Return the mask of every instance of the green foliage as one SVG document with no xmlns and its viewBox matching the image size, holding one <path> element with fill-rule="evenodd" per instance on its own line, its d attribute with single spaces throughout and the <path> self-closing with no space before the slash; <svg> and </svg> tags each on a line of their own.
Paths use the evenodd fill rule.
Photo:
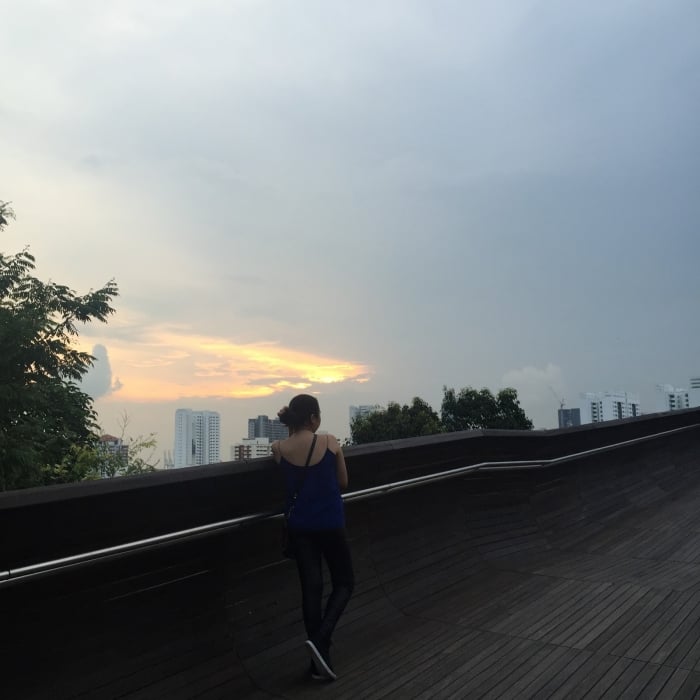
<svg viewBox="0 0 700 700">
<path fill-rule="evenodd" d="M 453 388 L 443 387 L 444 394 L 441 409 L 441 418 L 444 429 L 448 432 L 464 430 L 480 429 L 519 429 L 528 430 L 533 428 L 533 424 L 520 406 L 516 390 L 512 388 L 501 389 L 495 397 L 489 389 L 485 388 L 478 391 L 470 387 L 463 388 L 457 394 Z"/>
<path fill-rule="evenodd" d="M 365 416 L 358 416 L 352 422 L 350 426 L 353 444 L 357 444 L 435 434 L 442 432 L 439 416 L 422 398 L 415 397 L 410 405 L 401 406 L 397 403 L 390 402 L 385 410 L 380 410 Z"/>
<path fill-rule="evenodd" d="M 96 474 L 105 478 L 112 478 L 118 476 L 127 476 L 152 472 L 156 469 L 159 460 L 154 460 L 154 455 L 157 444 L 155 433 L 144 436 L 140 435 L 129 439 L 125 437 L 129 421 L 128 417 L 125 412 L 120 419 L 120 440 L 127 448 L 126 453 L 110 453 L 101 446 L 98 451 L 98 467 Z"/>
<path fill-rule="evenodd" d="M 516 390 L 512 388 L 501 389 L 495 397 L 487 387 L 478 391 L 470 387 L 463 388 L 458 393 L 443 386 L 444 394 L 440 416 L 423 400 L 416 396 L 410 406 L 391 402 L 386 409 L 356 418 L 351 423 L 351 438 L 348 444 L 358 444 L 473 429 L 515 429 L 528 430 L 533 428 L 533 424 L 520 406 Z"/>
<path fill-rule="evenodd" d="M 60 462 L 52 465 L 45 465 L 42 470 L 45 484 L 69 483 L 77 481 L 133 475 L 154 472 L 159 461 L 154 459 L 154 452 L 157 444 L 154 434 L 125 439 L 126 419 L 123 420 L 121 438 L 127 449 L 126 453 L 109 451 L 105 445 L 99 442 L 87 445 L 73 445 Z M 143 452 L 148 452 L 144 457 Z"/>
<path fill-rule="evenodd" d="M 51 282 L 43 282 L 32 275 L 35 265 L 35 258 L 26 249 L 16 254 L 0 254 L 0 491 L 43 484 L 47 481 L 46 465 L 61 465 L 75 456 L 76 464 L 65 473 L 81 473 L 81 450 L 96 445 L 96 416 L 91 398 L 75 385 L 93 364 L 93 355 L 75 349 L 72 344 L 78 334 L 78 324 L 94 321 L 105 322 L 114 311 L 109 302 L 119 293 L 115 282 L 111 281 L 99 289 L 80 296 L 66 286 Z M 0 232 L 15 215 L 7 203 L 0 201 Z"/>
</svg>

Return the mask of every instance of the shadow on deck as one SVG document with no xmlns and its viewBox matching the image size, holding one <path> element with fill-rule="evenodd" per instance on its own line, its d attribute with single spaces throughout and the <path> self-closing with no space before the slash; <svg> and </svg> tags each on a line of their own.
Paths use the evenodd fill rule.
<svg viewBox="0 0 700 700">
<path fill-rule="evenodd" d="M 700 432 L 696 429 L 541 470 L 480 472 L 348 505 L 348 526 L 356 565 L 357 589 L 337 632 L 333 653 L 339 680 L 331 684 L 311 682 L 304 677 L 306 666 L 294 565 L 278 558 L 279 524 L 268 522 L 202 543 L 140 556 L 143 565 L 115 563 L 90 572 L 0 590 L 3 618 L 3 698 L 46 698 L 454 698 L 693 697 L 700 688 Z"/>
</svg>

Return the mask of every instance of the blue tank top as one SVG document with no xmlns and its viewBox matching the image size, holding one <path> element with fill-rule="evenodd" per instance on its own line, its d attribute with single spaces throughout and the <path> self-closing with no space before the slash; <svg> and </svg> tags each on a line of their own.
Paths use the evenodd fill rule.
<svg viewBox="0 0 700 700">
<path fill-rule="evenodd" d="M 336 455 L 330 449 L 326 449 L 321 461 L 307 467 L 293 465 L 282 456 L 280 462 L 284 469 L 287 488 L 285 512 L 288 517 L 288 528 L 295 530 L 314 530 L 339 529 L 345 527 L 344 509 L 337 477 Z"/>
</svg>

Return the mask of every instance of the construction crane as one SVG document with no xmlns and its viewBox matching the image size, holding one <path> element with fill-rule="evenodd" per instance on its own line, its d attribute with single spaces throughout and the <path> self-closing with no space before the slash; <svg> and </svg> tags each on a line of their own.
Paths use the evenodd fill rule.
<svg viewBox="0 0 700 700">
<path fill-rule="evenodd" d="M 548 385 L 548 387 L 559 403 L 559 408 L 560 410 L 564 408 L 565 404 L 565 400 L 560 397 L 557 392 L 553 389 L 551 385 Z"/>
</svg>

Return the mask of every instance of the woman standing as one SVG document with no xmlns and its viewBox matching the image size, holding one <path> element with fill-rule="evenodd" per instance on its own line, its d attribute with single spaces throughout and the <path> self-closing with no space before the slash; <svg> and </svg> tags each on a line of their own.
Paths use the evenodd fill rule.
<svg viewBox="0 0 700 700">
<path fill-rule="evenodd" d="M 289 427 L 289 438 L 272 444 L 274 459 L 284 468 L 287 490 L 285 511 L 290 542 L 297 564 L 301 586 L 303 615 L 307 638 L 306 644 L 312 660 L 311 672 L 313 677 L 333 680 L 337 677 L 332 667 L 329 651 L 333 631 L 352 594 L 354 579 L 351 557 L 345 534 L 345 521 L 343 503 L 340 493 L 349 484 L 343 453 L 337 439 L 331 435 L 315 435 L 321 423 L 318 400 L 310 395 L 302 394 L 294 397 L 278 414 L 280 421 Z M 322 606 L 323 584 L 322 559 L 326 561 L 333 586 L 323 611 Z"/>
</svg>

